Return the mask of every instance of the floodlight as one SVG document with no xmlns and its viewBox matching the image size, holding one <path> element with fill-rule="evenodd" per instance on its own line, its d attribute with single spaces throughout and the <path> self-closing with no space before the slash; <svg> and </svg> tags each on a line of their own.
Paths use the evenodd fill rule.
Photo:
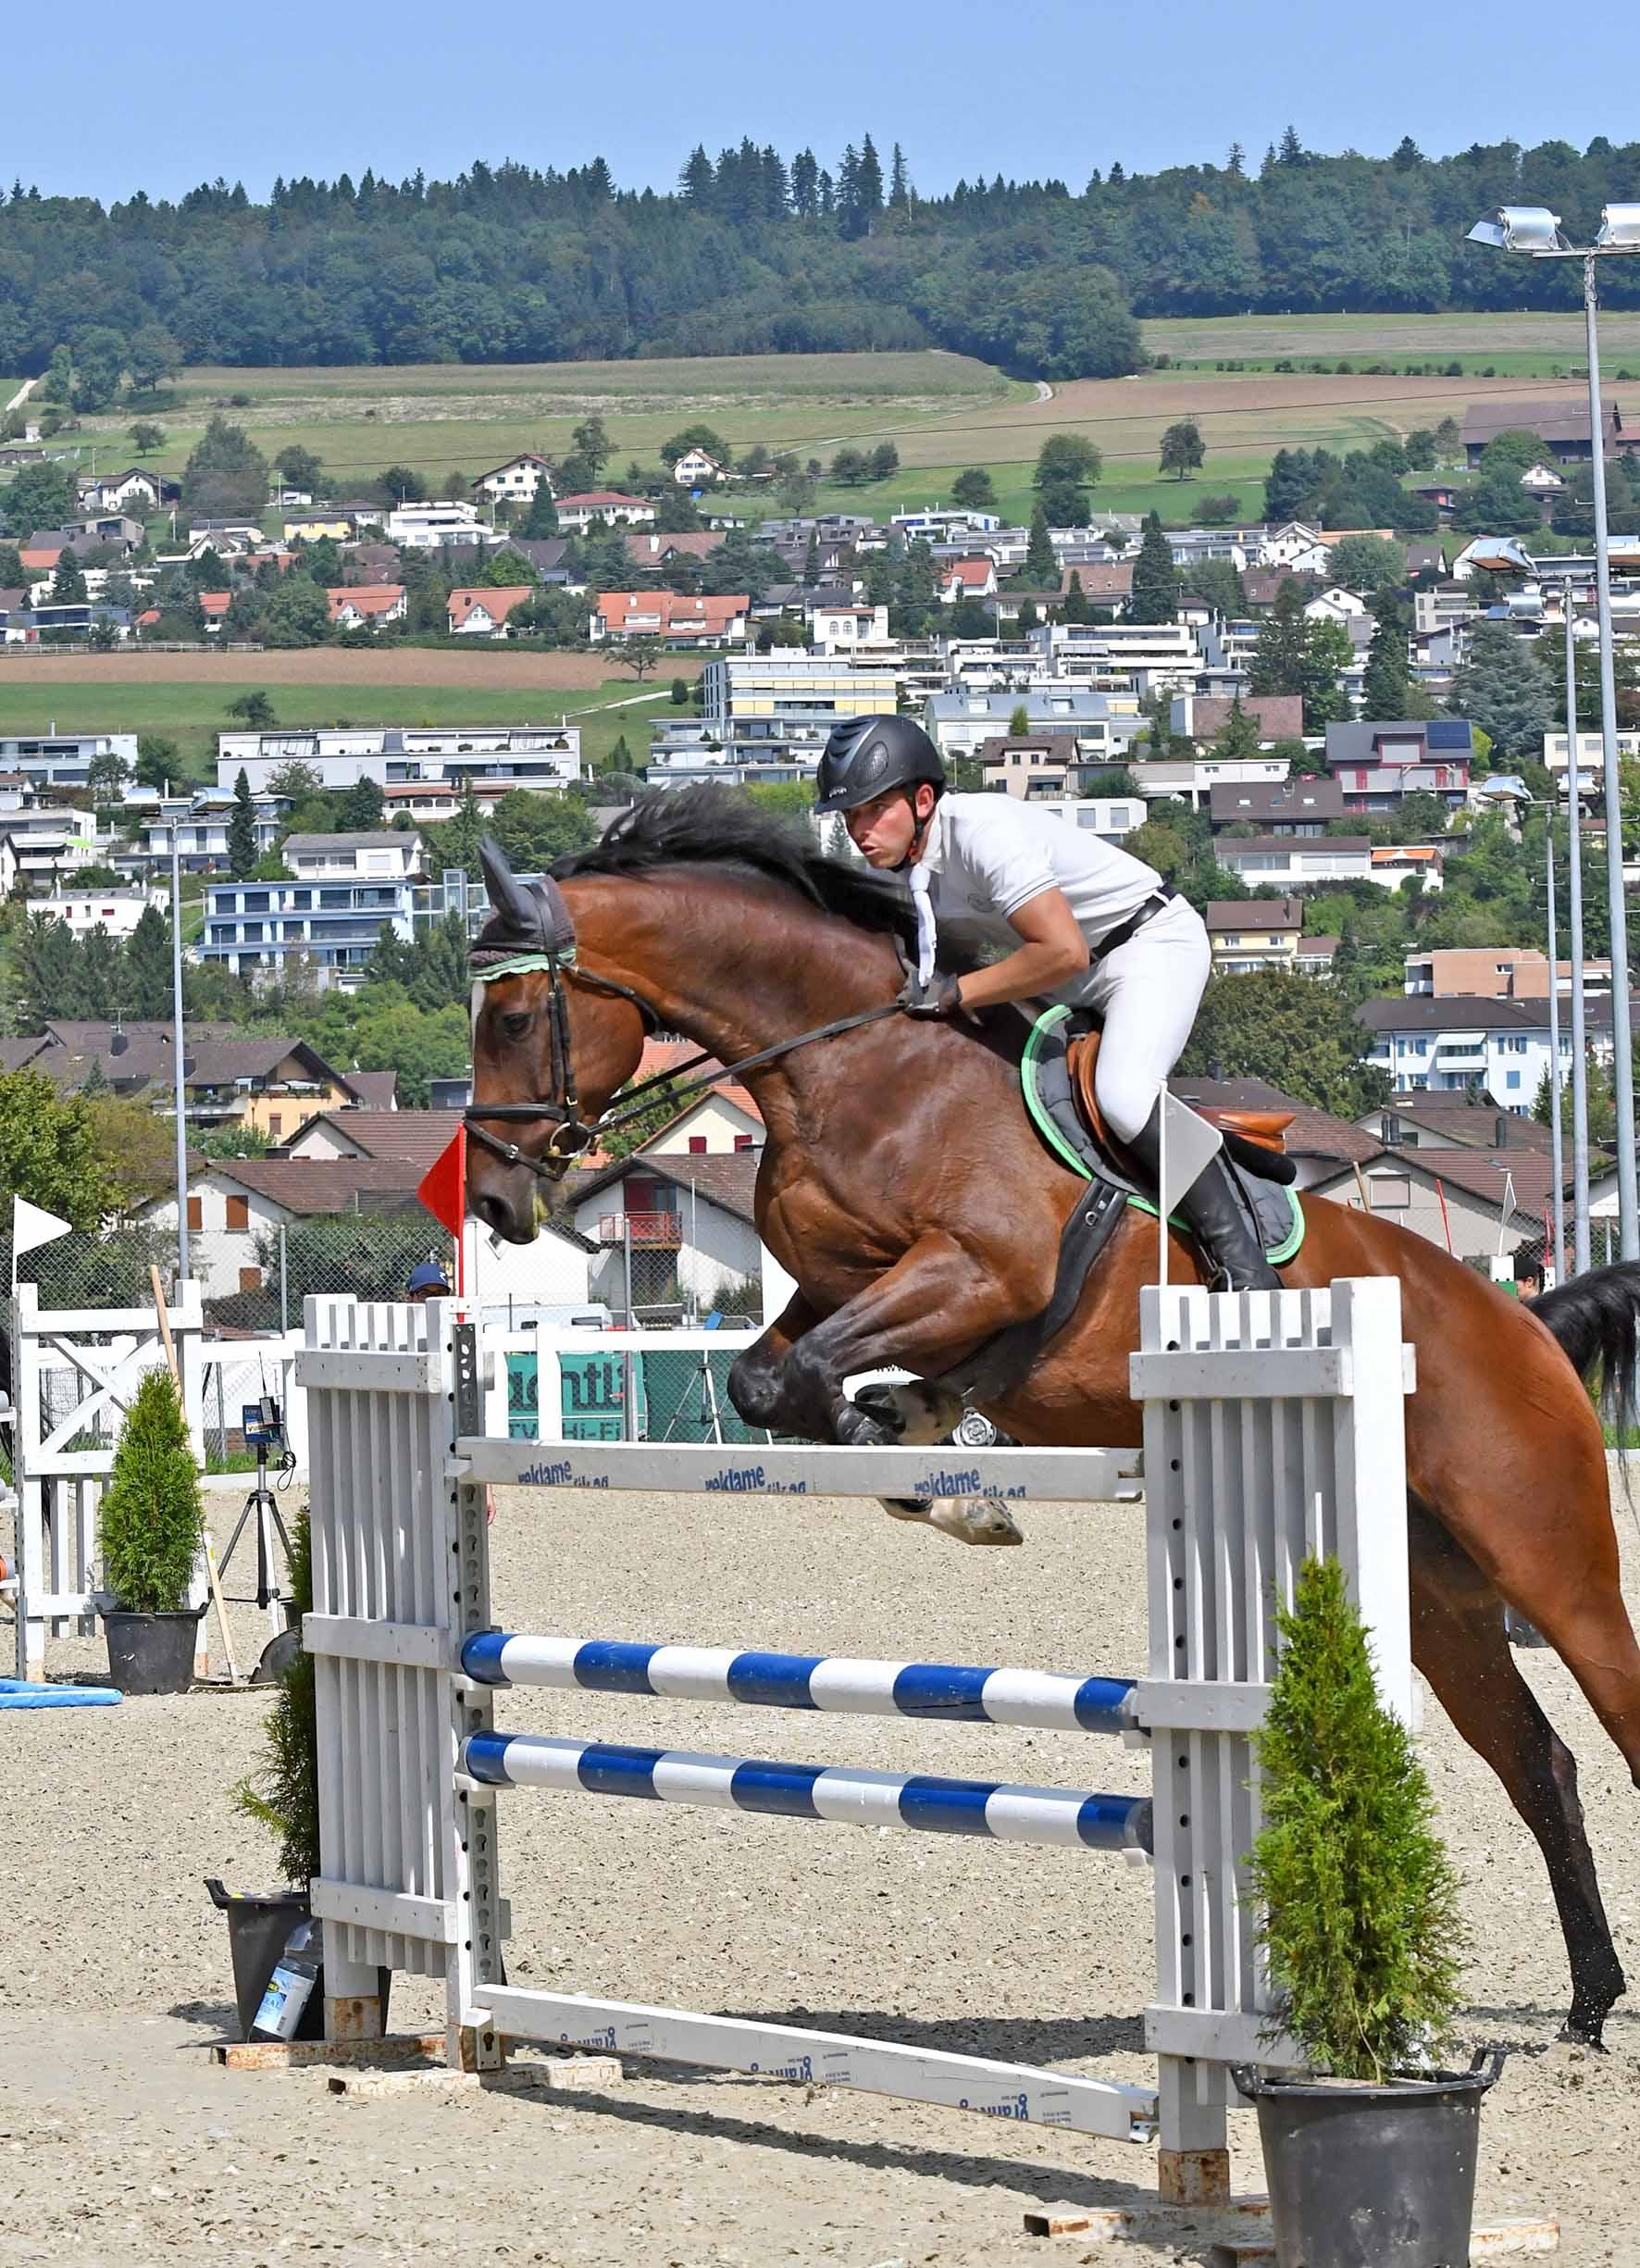
<svg viewBox="0 0 1640 2268">
<path fill-rule="evenodd" d="M 1505 249 L 1539 255 L 1555 253 L 1564 249 L 1559 235 L 1559 218 L 1545 207 L 1500 207 L 1493 219 L 1478 223 L 1469 233 L 1469 240 Z"/>
<path fill-rule="evenodd" d="M 1640 203 L 1610 204 L 1602 210 L 1602 224 L 1596 240 L 1597 249 L 1607 250 L 1640 248 Z"/>
</svg>

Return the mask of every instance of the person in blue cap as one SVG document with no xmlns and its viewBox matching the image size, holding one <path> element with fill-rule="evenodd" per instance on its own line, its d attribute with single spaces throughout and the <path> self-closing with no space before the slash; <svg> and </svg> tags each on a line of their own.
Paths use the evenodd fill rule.
<svg viewBox="0 0 1640 2268">
<path fill-rule="evenodd" d="M 417 1265 L 409 1277 L 406 1289 L 406 1297 L 411 1302 L 421 1304 L 432 1299 L 451 1297 L 451 1287 L 443 1268 L 436 1261 L 429 1260 Z"/>
</svg>

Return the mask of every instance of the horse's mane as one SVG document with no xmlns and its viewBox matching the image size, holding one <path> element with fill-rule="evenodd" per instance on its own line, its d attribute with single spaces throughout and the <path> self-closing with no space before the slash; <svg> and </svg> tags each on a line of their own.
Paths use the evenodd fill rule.
<svg viewBox="0 0 1640 2268">
<path fill-rule="evenodd" d="M 739 792 L 714 782 L 651 792 L 616 816 L 597 844 L 557 858 L 551 871 L 559 881 L 585 876 L 639 877 L 665 866 L 686 865 L 724 869 L 788 887 L 813 905 L 866 928 L 896 937 L 915 954 L 916 925 L 909 891 L 896 878 L 826 856 L 814 843 L 805 824 L 766 816 Z"/>
</svg>

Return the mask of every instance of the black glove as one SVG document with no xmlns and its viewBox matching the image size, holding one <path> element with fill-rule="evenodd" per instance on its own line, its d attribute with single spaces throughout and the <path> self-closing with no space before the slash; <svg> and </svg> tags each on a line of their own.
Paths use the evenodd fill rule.
<svg viewBox="0 0 1640 2268">
<path fill-rule="evenodd" d="M 959 980 L 953 976 L 936 973 L 925 990 L 914 978 L 908 979 L 898 997 L 898 1003 L 907 1014 L 920 1018 L 939 1019 L 954 1016 L 963 1011 Z"/>
</svg>

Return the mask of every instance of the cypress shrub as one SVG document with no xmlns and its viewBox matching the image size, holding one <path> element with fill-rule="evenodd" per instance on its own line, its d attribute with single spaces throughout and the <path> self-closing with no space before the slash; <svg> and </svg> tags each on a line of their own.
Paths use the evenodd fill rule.
<svg viewBox="0 0 1640 2268">
<path fill-rule="evenodd" d="M 104 1583 L 123 1609 L 141 1613 L 175 1612 L 184 1607 L 204 1536 L 204 1513 L 197 1469 L 178 1390 L 168 1371 L 160 1367 L 144 1375 L 130 1405 L 99 1513 L 99 1537 Z"/>
<path fill-rule="evenodd" d="M 280 1689 L 265 1722 L 260 1762 L 260 1786 L 246 1778 L 234 1790 L 235 1808 L 266 1827 L 279 1844 L 279 1865 L 287 1884 L 304 1887 L 320 1868 L 315 1673 L 313 1657 L 300 1651 L 280 1676 Z M 291 1564 L 292 1595 L 299 1614 L 305 1614 L 312 1606 L 311 1527 L 305 1506 L 292 1530 Z"/>
<path fill-rule="evenodd" d="M 1281 2024 L 1296 2037 L 1317 2072 L 1375 2082 L 1434 2053 L 1450 2034 L 1467 1936 L 1458 1912 L 1459 1882 L 1433 1825 L 1434 1799 L 1408 1729 L 1380 1703 L 1373 1678 L 1366 1635 L 1336 1563 L 1309 1560 L 1301 1571 L 1293 1608 L 1278 1617 L 1283 1645 L 1265 1723 L 1255 1739 L 1265 1825 L 1249 1859 L 1254 1893 L 1267 1908 L 1261 1932 Z"/>
</svg>

